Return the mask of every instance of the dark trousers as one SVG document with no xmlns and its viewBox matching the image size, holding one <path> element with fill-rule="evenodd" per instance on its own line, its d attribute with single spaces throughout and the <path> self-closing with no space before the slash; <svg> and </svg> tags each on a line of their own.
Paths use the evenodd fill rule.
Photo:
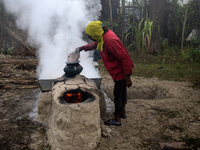
<svg viewBox="0 0 200 150">
<path fill-rule="evenodd" d="M 125 111 L 125 106 L 127 103 L 127 91 L 125 78 L 124 80 L 116 81 L 115 80 L 114 92 L 113 90 L 114 94 L 114 99 L 115 109 L 115 113 L 124 113 Z"/>
</svg>

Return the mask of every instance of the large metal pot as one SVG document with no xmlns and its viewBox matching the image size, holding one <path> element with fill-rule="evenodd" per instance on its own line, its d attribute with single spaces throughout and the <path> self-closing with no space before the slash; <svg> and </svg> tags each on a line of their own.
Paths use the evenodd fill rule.
<svg viewBox="0 0 200 150">
<path fill-rule="evenodd" d="M 83 69 L 83 67 L 78 63 L 81 61 L 77 61 L 72 63 L 66 62 L 66 65 L 64 69 L 65 75 L 67 77 L 72 77 L 78 74 L 80 74 Z"/>
</svg>

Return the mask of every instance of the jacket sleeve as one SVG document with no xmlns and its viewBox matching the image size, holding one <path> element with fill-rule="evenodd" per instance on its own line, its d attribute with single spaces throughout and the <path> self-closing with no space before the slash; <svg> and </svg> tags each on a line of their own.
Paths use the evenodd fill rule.
<svg viewBox="0 0 200 150">
<path fill-rule="evenodd" d="M 116 40 L 111 40 L 113 41 L 109 43 L 111 43 L 110 46 L 110 50 L 109 48 L 111 54 L 113 55 L 120 61 L 121 61 L 123 67 L 126 75 L 128 75 L 132 74 L 133 70 L 132 72 L 132 69 L 134 66 L 130 57 L 127 51 L 121 42 L 121 41 L 114 39 Z"/>
<path fill-rule="evenodd" d="M 83 46 L 85 51 L 88 51 L 95 50 L 97 47 L 98 42 L 93 42 L 91 43 L 90 43 L 86 45 Z"/>
</svg>

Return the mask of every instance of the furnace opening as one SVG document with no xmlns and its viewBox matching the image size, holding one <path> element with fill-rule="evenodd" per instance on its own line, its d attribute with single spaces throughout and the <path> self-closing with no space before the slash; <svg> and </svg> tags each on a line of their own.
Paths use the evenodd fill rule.
<svg viewBox="0 0 200 150">
<path fill-rule="evenodd" d="M 65 104 L 78 103 L 91 102 L 95 100 L 94 96 L 86 92 L 84 92 L 80 90 L 70 90 L 72 91 L 68 91 L 64 93 L 63 97 L 60 98 L 60 103 Z"/>
</svg>

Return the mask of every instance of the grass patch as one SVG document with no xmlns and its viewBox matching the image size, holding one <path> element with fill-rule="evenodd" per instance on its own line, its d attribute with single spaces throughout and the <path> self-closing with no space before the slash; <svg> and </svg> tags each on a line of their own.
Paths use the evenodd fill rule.
<svg viewBox="0 0 200 150">
<path fill-rule="evenodd" d="M 199 67 L 200 69 L 200 64 L 163 64 L 165 63 L 159 64 L 143 64 L 139 63 L 141 64 L 134 64 L 135 66 L 133 70 L 133 75 L 137 76 L 141 76 L 149 78 L 153 77 L 157 77 L 162 80 L 166 80 L 183 81 L 188 81 L 192 82 L 196 87 L 198 84 L 198 83 L 200 76 L 200 70 L 198 71 Z"/>
<path fill-rule="evenodd" d="M 157 77 L 161 80 L 182 81 L 187 81 L 191 83 L 192 83 L 192 87 L 196 88 L 200 88 L 200 63 L 192 63 L 184 62 L 181 56 L 169 55 L 160 55 L 156 56 L 150 55 L 143 53 L 138 53 L 131 51 L 130 50 L 129 54 L 134 64 L 133 72 L 132 76 L 141 76 L 147 78 Z M 101 67 L 99 67 L 102 72 L 106 71 L 101 59 L 98 62 L 100 66 Z"/>
</svg>

